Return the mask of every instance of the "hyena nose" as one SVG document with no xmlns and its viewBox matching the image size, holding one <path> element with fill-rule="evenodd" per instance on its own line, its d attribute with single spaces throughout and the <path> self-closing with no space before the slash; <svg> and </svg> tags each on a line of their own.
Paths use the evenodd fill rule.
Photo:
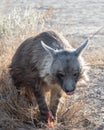
<svg viewBox="0 0 104 130">
<path fill-rule="evenodd" d="M 75 89 L 75 87 L 73 87 L 69 89 L 67 88 L 66 87 L 65 92 L 73 92 Z"/>
</svg>

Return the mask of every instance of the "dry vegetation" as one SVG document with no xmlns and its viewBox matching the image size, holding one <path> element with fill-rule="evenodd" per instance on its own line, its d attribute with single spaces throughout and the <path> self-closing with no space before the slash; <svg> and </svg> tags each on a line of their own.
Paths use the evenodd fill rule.
<svg viewBox="0 0 104 130">
<path fill-rule="evenodd" d="M 23 14 L 21 9 L 15 9 L 11 14 L 7 16 L 2 18 L 0 21 L 0 130 L 30 130 L 28 129 L 35 130 L 44 130 L 42 129 L 51 130 L 47 126 L 42 128 L 36 128 L 34 121 L 38 120 L 39 113 L 36 105 L 30 105 L 23 92 L 19 97 L 17 91 L 13 85 L 11 81 L 10 75 L 8 73 L 8 67 L 11 61 L 11 59 L 16 49 L 22 41 L 28 37 L 35 35 L 36 33 L 41 31 L 44 30 L 45 23 L 46 18 L 51 14 L 52 9 L 48 12 L 41 14 L 38 12 L 33 13 L 31 9 L 26 9 Z M 88 106 L 84 104 L 85 100 L 85 92 L 84 94 L 85 88 L 79 88 L 74 96 L 70 97 L 66 97 L 65 102 L 63 101 L 64 99 L 63 98 L 61 102 L 62 106 L 58 114 L 58 120 L 59 120 L 56 126 L 55 130 L 91 130 L 98 126 L 88 118 L 90 117 L 89 113 L 86 111 L 87 107 Z M 95 56 L 92 50 L 90 58 L 86 53 L 86 59 L 90 62 L 92 66 L 98 66 L 100 63 L 100 66 L 104 67 L 104 55 L 101 55 L 102 52 L 98 53 L 96 51 L 96 56 L 94 59 L 93 55 Z"/>
</svg>

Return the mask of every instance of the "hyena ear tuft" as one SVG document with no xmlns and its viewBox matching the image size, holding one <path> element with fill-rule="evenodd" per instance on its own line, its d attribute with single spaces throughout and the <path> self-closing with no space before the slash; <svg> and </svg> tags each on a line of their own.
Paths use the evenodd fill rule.
<svg viewBox="0 0 104 130">
<path fill-rule="evenodd" d="M 77 56 L 81 55 L 80 54 L 84 49 L 87 45 L 88 43 L 88 39 L 83 43 L 82 44 L 82 45 L 74 51 L 74 54 Z"/>
<path fill-rule="evenodd" d="M 47 51 L 45 52 L 47 52 L 52 56 L 54 56 L 56 53 L 56 51 L 52 48 L 47 45 L 42 41 L 41 42 L 42 47 Z"/>
</svg>

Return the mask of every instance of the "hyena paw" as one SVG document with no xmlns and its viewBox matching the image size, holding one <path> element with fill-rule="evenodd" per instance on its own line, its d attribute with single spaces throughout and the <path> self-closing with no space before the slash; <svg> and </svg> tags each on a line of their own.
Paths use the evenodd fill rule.
<svg viewBox="0 0 104 130">
<path fill-rule="evenodd" d="M 53 116 L 51 111 L 48 111 L 50 112 L 46 112 L 48 113 L 46 114 L 48 126 L 51 128 L 54 128 L 55 124 L 55 121 L 54 116 Z"/>
<path fill-rule="evenodd" d="M 42 122 L 47 124 L 49 126 L 47 127 L 54 128 L 55 124 L 55 120 L 54 116 L 53 116 L 51 111 L 48 111 L 45 115 L 41 115 L 41 118 Z"/>
</svg>

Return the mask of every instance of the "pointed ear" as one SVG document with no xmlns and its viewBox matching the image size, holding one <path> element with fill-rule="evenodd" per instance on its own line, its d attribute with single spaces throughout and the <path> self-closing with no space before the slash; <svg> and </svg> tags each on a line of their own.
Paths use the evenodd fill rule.
<svg viewBox="0 0 104 130">
<path fill-rule="evenodd" d="M 83 43 L 82 44 L 82 45 L 74 51 L 74 54 L 77 56 L 81 55 L 80 54 L 87 45 L 88 41 L 88 39 Z"/>
<path fill-rule="evenodd" d="M 41 44 L 44 49 L 52 56 L 54 56 L 56 53 L 56 51 L 52 48 L 47 45 L 42 41 L 41 40 Z"/>
</svg>

